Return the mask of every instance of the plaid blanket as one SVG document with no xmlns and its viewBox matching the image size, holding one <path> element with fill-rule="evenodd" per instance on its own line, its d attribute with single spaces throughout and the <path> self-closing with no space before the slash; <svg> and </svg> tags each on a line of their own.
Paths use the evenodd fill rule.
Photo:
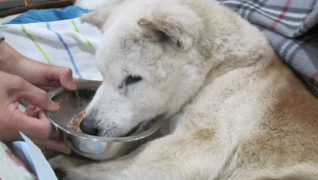
<svg viewBox="0 0 318 180">
<path fill-rule="evenodd" d="M 316 96 L 318 96 L 318 0 L 238 0 L 214 0 L 232 10 L 251 23 L 259 27 L 259 30 L 264 32 L 278 55 L 289 65 L 294 69 L 301 78 L 305 81 Z"/>
</svg>

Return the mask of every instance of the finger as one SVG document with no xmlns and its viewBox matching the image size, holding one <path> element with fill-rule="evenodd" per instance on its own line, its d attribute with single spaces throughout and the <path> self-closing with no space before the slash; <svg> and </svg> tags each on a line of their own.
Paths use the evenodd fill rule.
<svg viewBox="0 0 318 180">
<path fill-rule="evenodd" d="M 76 88 L 76 86 L 73 80 L 72 74 L 72 70 L 70 68 L 66 68 L 58 67 L 59 68 L 59 72 L 56 74 L 58 79 L 59 79 L 62 86 L 69 90 L 75 90 Z"/>
<path fill-rule="evenodd" d="M 28 116 L 32 116 L 37 108 L 36 106 L 32 105 L 28 105 L 25 111 L 25 112 Z"/>
<path fill-rule="evenodd" d="M 37 144 L 38 144 L 43 147 L 46 148 L 56 150 L 62 152 L 66 154 L 70 154 L 71 152 L 70 148 L 66 146 L 66 142 L 57 141 L 52 139 L 48 139 L 42 140 L 44 139 L 35 138 L 37 142 Z M 39 114 L 40 119 L 47 119 L 43 111 L 42 110 Z"/>
<path fill-rule="evenodd" d="M 57 90 L 61 85 L 60 84 L 56 86 L 44 86 L 40 85 L 36 87 L 38 87 L 46 91 L 47 92 L 49 92 Z"/>
<path fill-rule="evenodd" d="M 73 81 L 76 82 L 85 81 L 85 79 L 79 78 L 73 78 Z"/>
<path fill-rule="evenodd" d="M 28 116 L 20 111 L 18 109 L 14 114 L 14 120 L 15 118 L 17 122 L 16 125 L 17 126 L 16 128 L 20 130 L 26 134 L 30 137 L 41 139 L 48 139 L 50 136 L 52 127 L 51 123 L 45 116 L 40 113 L 39 116 L 40 119 Z"/>
<path fill-rule="evenodd" d="M 49 81 L 44 84 L 35 84 L 39 87 L 43 87 L 54 88 L 61 86 L 60 80 L 52 80 L 50 81 Z"/>
<path fill-rule="evenodd" d="M 39 117 L 39 113 L 43 110 L 42 109 L 33 105 L 29 105 L 26 109 L 25 112 L 27 115 L 33 117 L 37 118 Z"/>
<path fill-rule="evenodd" d="M 22 99 L 28 101 L 30 105 L 31 104 L 50 111 L 55 111 L 59 109 L 59 105 L 49 99 L 47 92 L 29 83 L 21 78 L 17 78 L 15 84 L 14 82 L 10 90 L 10 94 L 12 94 L 18 99 Z"/>
<path fill-rule="evenodd" d="M 48 149 L 55 150 L 66 154 L 70 154 L 71 153 L 71 149 L 67 146 L 65 142 L 60 142 L 55 140 L 49 139 L 44 140 L 42 139 L 32 138 L 33 142 L 41 147 Z"/>
<path fill-rule="evenodd" d="M 44 85 L 37 85 L 37 87 L 38 87 L 47 91 L 47 92 L 55 90 L 61 86 L 61 84 L 59 80 L 53 80 L 55 81 L 51 81 L 47 83 Z M 73 81 L 75 85 L 75 89 L 76 89 L 76 85 L 75 82 L 83 81 L 86 79 L 77 78 L 73 78 Z M 75 90 L 73 89 L 67 88 L 70 90 Z M 72 84 L 71 86 L 73 86 Z"/>
</svg>

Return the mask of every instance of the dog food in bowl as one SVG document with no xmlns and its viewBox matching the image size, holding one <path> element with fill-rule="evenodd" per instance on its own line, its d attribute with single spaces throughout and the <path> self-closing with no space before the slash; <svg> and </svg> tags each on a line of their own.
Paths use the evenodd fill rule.
<svg viewBox="0 0 318 180">
<path fill-rule="evenodd" d="M 92 136 L 81 132 L 79 125 L 84 116 L 86 107 L 92 99 L 97 89 L 101 83 L 100 81 L 91 81 L 86 80 L 82 81 L 76 82 L 77 87 L 77 91 L 68 91 L 62 88 L 55 91 L 50 94 L 51 99 L 60 105 L 60 109 L 55 112 L 46 112 L 48 119 L 55 125 L 54 136 L 57 140 L 66 141 L 67 145 L 77 154 L 92 160 L 105 160 L 117 158 L 131 151 L 145 142 L 156 137 L 161 134 L 158 131 L 162 123 L 158 117 L 158 120 L 153 120 L 140 124 L 124 137 L 108 137 Z"/>
<path fill-rule="evenodd" d="M 83 133 L 81 129 L 80 128 L 80 124 L 83 119 L 86 112 L 85 111 L 81 111 L 79 114 L 75 115 L 72 119 L 67 125 L 67 127 L 77 132 Z"/>
</svg>

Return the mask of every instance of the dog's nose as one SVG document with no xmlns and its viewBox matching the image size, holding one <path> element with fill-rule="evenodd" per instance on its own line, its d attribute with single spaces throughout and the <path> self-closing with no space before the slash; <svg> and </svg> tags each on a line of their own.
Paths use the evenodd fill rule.
<svg viewBox="0 0 318 180">
<path fill-rule="evenodd" d="M 83 133 L 91 135 L 95 135 L 96 136 L 98 132 L 98 128 L 96 126 L 95 128 L 94 121 L 94 120 L 89 119 L 85 118 L 81 121 L 80 125 L 80 129 L 84 132 Z"/>
</svg>

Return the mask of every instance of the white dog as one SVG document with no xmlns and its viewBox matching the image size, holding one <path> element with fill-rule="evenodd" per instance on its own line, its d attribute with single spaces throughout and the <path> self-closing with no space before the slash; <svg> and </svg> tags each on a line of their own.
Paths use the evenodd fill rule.
<svg viewBox="0 0 318 180">
<path fill-rule="evenodd" d="M 173 124 L 168 134 L 144 145 L 129 155 L 112 161 L 86 164 L 64 156 L 59 156 L 51 161 L 52 165 L 64 169 L 67 179 L 81 180 L 86 179 L 103 180 L 130 179 L 141 180 L 220 179 L 318 179 L 318 102 L 288 68 L 283 65 L 273 51 L 262 33 L 235 14 L 209 0 L 129 0 L 94 11 L 81 17 L 83 21 L 97 26 L 104 32 L 96 53 L 97 65 L 103 76 L 103 82 L 89 106 L 85 118 L 81 126 L 85 133 L 103 136 L 119 136 L 124 135 L 141 122 L 150 120 L 159 116 Z"/>
</svg>

